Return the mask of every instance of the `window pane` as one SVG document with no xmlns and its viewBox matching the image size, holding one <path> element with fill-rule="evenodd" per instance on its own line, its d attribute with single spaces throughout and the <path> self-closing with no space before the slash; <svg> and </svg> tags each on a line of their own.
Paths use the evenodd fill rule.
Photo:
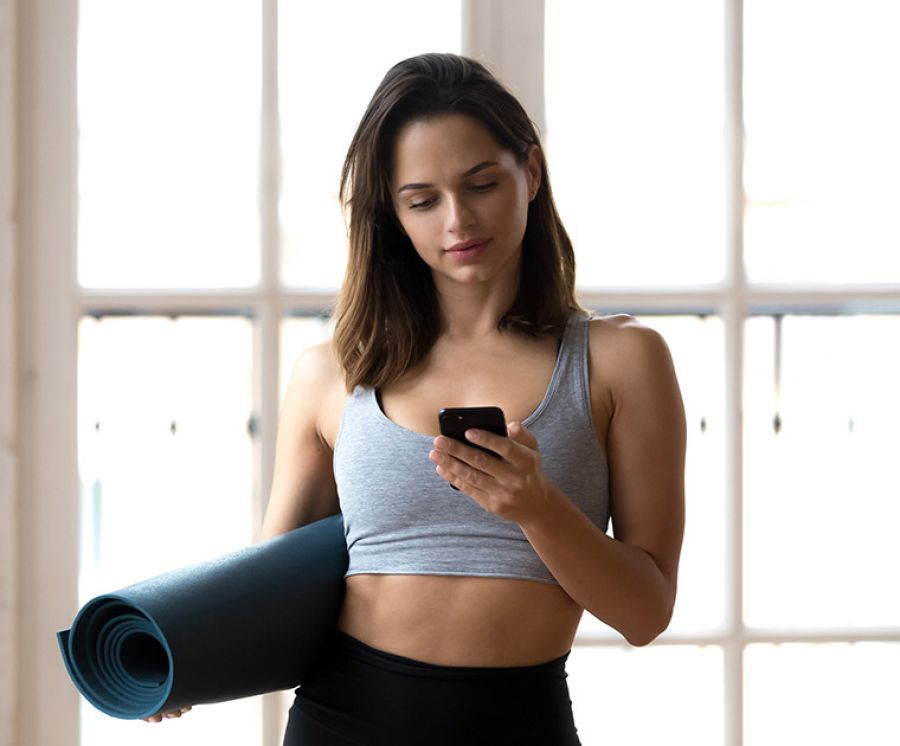
<svg viewBox="0 0 900 746">
<path fill-rule="evenodd" d="M 900 182 L 895 178 L 900 166 L 900 100 L 892 91 L 900 90 L 900 5 L 890 0 L 759 0 L 744 4 L 744 81 L 746 141 L 745 183 L 747 194 L 745 245 L 748 277 L 751 281 L 900 282 L 900 227 L 896 219 L 896 206 L 900 201 Z"/>
<path fill-rule="evenodd" d="M 896 673 L 900 668 L 900 643 L 857 643 L 853 644 L 756 644 L 748 647 L 745 656 L 745 683 L 744 746 L 794 746 L 798 744 L 815 744 L 819 746 L 845 746 L 849 744 L 865 744 L 869 746 L 886 746 L 896 744 L 900 726 L 900 710 L 896 707 L 900 692 Z"/>
<path fill-rule="evenodd" d="M 283 160 L 280 214 L 282 240 L 282 275 L 285 285 L 330 289 L 341 285 L 346 259 L 346 236 L 338 200 L 341 167 L 354 132 L 368 102 L 388 68 L 406 57 L 425 52 L 460 52 L 461 37 L 461 0 L 437 0 L 425 4 L 408 0 L 378 3 L 361 0 L 341 0 L 313 5 L 294 2 L 279 2 L 279 90 Z"/>
<path fill-rule="evenodd" d="M 900 345 L 900 316 L 859 316 L 839 317 L 785 317 L 782 322 L 779 388 L 775 376 L 775 322 L 770 318 L 752 318 L 746 324 L 744 416 L 744 484 L 745 616 L 749 626 L 808 627 L 896 625 L 900 619 L 900 595 L 894 592 L 900 549 L 895 533 L 900 517 L 900 476 L 897 471 L 897 423 L 900 419 Z M 781 418 L 780 433 L 772 426 L 776 412 Z"/>
<path fill-rule="evenodd" d="M 79 169 L 79 282 L 90 287 L 180 287 L 247 286 L 259 279 L 259 228 L 257 198 L 260 104 L 260 11 L 258 3 L 223 3 L 212 0 L 177 1 L 173 0 L 80 0 L 78 69 Z"/>
<path fill-rule="evenodd" d="M 626 3 L 603 0 L 591 3 L 553 2 L 546 3 L 545 76 L 548 157 L 554 192 L 562 218 L 576 247 L 580 286 L 703 283 L 720 281 L 724 273 L 723 78 L 723 3 L 707 0 L 673 3 L 666 0 L 642 0 Z"/>
<path fill-rule="evenodd" d="M 79 327 L 78 444 L 82 490 L 79 604 L 97 595 L 248 545 L 252 540 L 253 447 L 247 426 L 251 411 L 252 322 L 242 318 L 212 318 L 108 317 L 82 320 Z M 164 729 L 165 744 L 259 744 L 262 712 L 257 697 L 207 708 L 199 707 L 181 721 L 154 726 L 112 719 L 82 701 L 82 743 L 91 746 L 159 743 Z"/>
<path fill-rule="evenodd" d="M 568 682 L 576 724 L 582 744 L 615 744 L 619 746 L 643 746 L 649 744 L 689 744 L 693 746 L 721 746 L 723 734 L 723 657 L 720 647 L 654 646 L 643 648 L 612 648 L 575 646 L 567 662 Z"/>
<path fill-rule="evenodd" d="M 724 618 L 724 403 L 724 335 L 722 320 L 717 317 L 673 316 L 638 316 L 638 320 L 662 334 L 672 354 L 685 407 L 688 437 L 685 470 L 686 527 L 679 571 L 678 597 L 669 630 L 675 633 L 717 629 Z M 579 626 L 579 632 L 607 632 L 619 636 L 586 611 Z"/>
</svg>

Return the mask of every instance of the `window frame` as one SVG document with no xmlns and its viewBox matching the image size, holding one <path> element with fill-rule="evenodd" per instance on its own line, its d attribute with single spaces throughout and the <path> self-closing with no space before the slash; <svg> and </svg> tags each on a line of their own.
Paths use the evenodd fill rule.
<svg viewBox="0 0 900 746">
<path fill-rule="evenodd" d="M 262 277 L 258 288 L 229 292 L 161 291 L 157 293 L 79 289 L 75 269 L 77 229 L 77 127 L 76 84 L 78 0 L 8 0 L 0 4 L 0 29 L 14 29 L 13 41 L 0 47 L 0 152 L 16 154 L 0 166 L 0 266 L 18 279 L 18 294 L 0 297 L 0 313 L 11 321 L 0 329 L 0 353 L 11 362 L 12 376 L 0 370 L 0 435 L 4 437 L 0 475 L 0 503 L 6 540 L 0 590 L 0 740 L 75 746 L 79 742 L 78 697 L 65 674 L 50 635 L 70 622 L 77 600 L 78 546 L 78 491 L 76 407 L 77 323 L 85 313 L 217 313 L 222 307 L 251 315 L 257 324 L 254 358 L 254 407 L 261 423 L 255 454 L 256 483 L 253 497 L 258 525 L 270 484 L 278 413 L 279 321 L 289 313 L 321 313 L 333 299 L 333 293 L 306 293 L 280 287 L 278 280 L 278 235 L 277 0 L 262 0 L 263 65 L 260 194 Z M 900 313 L 900 285 L 833 286 L 748 284 L 743 271 L 743 150 L 742 65 L 743 53 L 742 0 L 725 0 L 726 158 L 722 184 L 726 194 L 726 275 L 718 285 L 674 288 L 595 288 L 579 290 L 579 301 L 600 313 L 704 313 L 724 318 L 726 557 L 727 572 L 725 621 L 716 634 L 663 634 L 656 645 L 716 645 L 724 651 L 724 744 L 741 744 L 743 736 L 743 652 L 755 642 L 900 641 L 900 627 L 871 630 L 749 630 L 742 622 L 742 454 L 743 324 L 750 315 L 765 313 Z M 543 0 L 463 0 L 463 52 L 482 58 L 521 96 L 541 127 L 543 123 Z M 279 743 L 280 704 L 272 697 L 265 699 L 263 744 Z M 620 641 L 581 635 L 576 645 L 625 645 Z"/>
</svg>

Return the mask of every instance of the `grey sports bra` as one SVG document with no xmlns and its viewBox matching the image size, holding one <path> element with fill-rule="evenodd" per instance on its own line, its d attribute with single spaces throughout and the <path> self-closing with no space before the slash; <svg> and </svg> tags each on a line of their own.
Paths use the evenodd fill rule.
<svg viewBox="0 0 900 746">
<path fill-rule="evenodd" d="M 437 475 L 428 456 L 434 436 L 413 432 L 394 423 L 381 411 L 374 389 L 358 387 L 349 395 L 336 440 L 333 463 L 349 556 L 347 576 L 364 573 L 458 575 L 517 578 L 557 584 L 516 523 L 489 513 L 470 497 L 455 490 Z M 550 382 L 541 403 L 522 423 L 537 436 L 545 474 L 598 526 L 606 532 L 609 518 L 608 463 L 599 445 L 591 416 L 588 382 L 588 317 L 574 314 L 568 321 Z"/>
</svg>

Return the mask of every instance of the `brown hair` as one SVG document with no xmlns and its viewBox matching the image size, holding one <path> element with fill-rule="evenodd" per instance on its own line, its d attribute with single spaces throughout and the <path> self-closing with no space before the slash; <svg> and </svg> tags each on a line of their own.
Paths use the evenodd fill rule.
<svg viewBox="0 0 900 746">
<path fill-rule="evenodd" d="M 334 342 L 348 390 L 360 385 L 377 389 L 391 383 L 424 358 L 438 336 L 441 324 L 431 272 L 400 228 L 390 195 L 390 170 L 395 136 L 406 123 L 450 113 L 465 114 L 483 125 L 501 146 L 513 153 L 519 163 L 526 162 L 530 145 L 541 145 L 535 128 L 521 104 L 477 61 L 454 54 L 426 54 L 401 61 L 390 69 L 375 91 L 349 147 L 341 174 L 340 199 L 348 221 L 349 251 L 347 267 L 336 310 Z M 547 171 L 541 152 L 541 182 L 536 196 L 529 204 L 523 243 L 518 295 L 497 326 L 501 329 L 512 329 L 534 336 L 559 335 L 572 311 L 584 312 L 575 299 L 575 260 L 572 245 L 553 202 Z"/>
</svg>

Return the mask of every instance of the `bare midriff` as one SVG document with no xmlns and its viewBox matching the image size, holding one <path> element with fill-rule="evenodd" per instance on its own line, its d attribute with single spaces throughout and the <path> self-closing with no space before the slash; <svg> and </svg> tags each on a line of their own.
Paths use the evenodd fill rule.
<svg viewBox="0 0 900 746">
<path fill-rule="evenodd" d="M 464 576 L 357 574 L 346 578 L 346 593 L 337 628 L 374 648 L 427 663 L 456 666 L 499 667 L 535 665 L 556 659 L 570 650 L 583 610 L 557 585 L 528 580 Z"/>
</svg>

